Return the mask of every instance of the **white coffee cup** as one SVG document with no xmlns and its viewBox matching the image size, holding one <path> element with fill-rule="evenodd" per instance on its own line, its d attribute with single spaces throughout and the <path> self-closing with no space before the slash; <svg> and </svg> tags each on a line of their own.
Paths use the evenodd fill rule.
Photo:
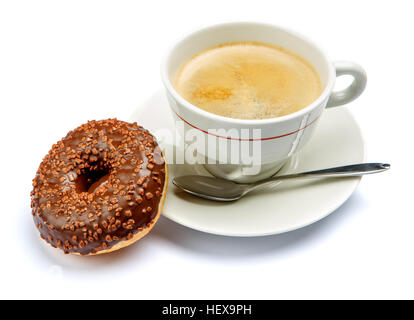
<svg viewBox="0 0 414 320">
<path fill-rule="evenodd" d="M 206 169 L 215 176 L 243 183 L 254 182 L 274 175 L 292 155 L 300 150 L 309 140 L 324 109 L 343 105 L 357 98 L 365 88 L 367 79 L 364 70 L 356 64 L 351 62 L 338 62 L 332 63 L 320 49 L 311 41 L 296 33 L 277 26 L 262 23 L 242 22 L 215 25 L 199 30 L 188 35 L 177 42 L 167 54 L 162 64 L 161 71 L 162 80 L 166 89 L 166 94 L 173 114 L 176 119 L 184 122 L 185 131 L 196 130 L 204 137 L 206 148 Z M 181 66 L 197 53 L 220 44 L 239 41 L 251 41 L 262 42 L 282 47 L 298 54 L 306 59 L 314 66 L 320 77 L 323 88 L 322 94 L 310 105 L 294 113 L 276 118 L 257 120 L 234 119 L 221 116 L 205 111 L 193 105 L 181 97 L 174 88 L 173 83 Z M 236 141 L 247 144 L 248 150 L 253 150 L 257 145 L 260 152 L 253 154 L 255 161 L 249 164 L 232 162 L 228 147 L 223 151 L 224 141 L 230 143 Z M 353 77 L 353 81 L 350 86 L 341 91 L 333 92 L 336 76 L 349 75 Z M 252 134 L 255 129 L 260 129 L 260 138 L 255 139 Z M 234 135 L 221 135 L 216 132 L 236 132 L 241 133 Z M 248 138 L 243 137 L 242 132 L 251 132 Z"/>
</svg>

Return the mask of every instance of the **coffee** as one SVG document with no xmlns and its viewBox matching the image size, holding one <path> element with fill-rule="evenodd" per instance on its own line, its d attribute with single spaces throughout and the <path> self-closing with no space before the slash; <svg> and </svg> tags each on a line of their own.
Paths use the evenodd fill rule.
<svg viewBox="0 0 414 320">
<path fill-rule="evenodd" d="M 320 78 L 313 66 L 301 56 L 282 48 L 263 43 L 253 42 L 234 42 L 220 45 L 206 50 L 194 56 L 182 66 L 177 75 L 174 86 L 177 92 L 186 100 L 197 107 L 209 112 L 226 117 L 241 119 L 263 119 L 279 117 L 295 112 L 309 105 L 321 95 L 322 89 Z"/>
</svg>

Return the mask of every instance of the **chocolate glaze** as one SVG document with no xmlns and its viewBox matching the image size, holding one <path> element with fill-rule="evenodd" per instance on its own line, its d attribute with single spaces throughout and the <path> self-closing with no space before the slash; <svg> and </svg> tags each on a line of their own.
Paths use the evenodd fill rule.
<svg viewBox="0 0 414 320">
<path fill-rule="evenodd" d="M 153 136 L 146 130 L 136 124 L 131 124 L 113 119 L 98 121 L 91 121 L 68 133 L 66 137 L 54 145 L 41 163 L 34 179 L 31 204 L 33 218 L 42 238 L 53 246 L 61 249 L 66 253 L 76 252 L 84 255 L 108 249 L 121 241 L 129 240 L 137 233 L 151 226 L 158 213 L 159 204 L 164 189 L 166 166 L 162 153 Z"/>
</svg>

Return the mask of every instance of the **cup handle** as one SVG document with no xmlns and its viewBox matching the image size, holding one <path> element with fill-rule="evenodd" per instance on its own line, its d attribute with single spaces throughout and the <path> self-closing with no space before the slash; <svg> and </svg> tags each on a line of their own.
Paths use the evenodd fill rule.
<svg viewBox="0 0 414 320">
<path fill-rule="evenodd" d="M 354 78 L 352 83 L 348 87 L 343 90 L 332 93 L 327 103 L 327 108 L 339 106 L 350 102 L 356 99 L 364 90 L 366 86 L 367 81 L 367 77 L 365 72 L 363 68 L 355 63 L 343 61 L 333 62 L 336 70 L 336 76 L 346 75 L 350 75 Z"/>
</svg>

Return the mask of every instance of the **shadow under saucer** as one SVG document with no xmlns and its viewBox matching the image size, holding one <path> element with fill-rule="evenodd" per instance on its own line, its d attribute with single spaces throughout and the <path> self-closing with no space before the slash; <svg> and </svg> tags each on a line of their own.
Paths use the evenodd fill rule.
<svg viewBox="0 0 414 320">
<path fill-rule="evenodd" d="M 254 237 L 233 237 L 217 235 L 202 232 L 179 225 L 162 216 L 152 232 L 151 237 L 159 237 L 177 246 L 196 254 L 212 256 L 227 259 L 253 257 L 265 254 L 276 254 L 281 252 L 319 239 L 327 233 L 335 231 L 350 214 L 358 214 L 356 208 L 362 208 L 366 205 L 364 199 L 356 192 L 340 207 L 330 215 L 315 223 L 299 229 L 290 232 L 274 235 Z"/>
</svg>

